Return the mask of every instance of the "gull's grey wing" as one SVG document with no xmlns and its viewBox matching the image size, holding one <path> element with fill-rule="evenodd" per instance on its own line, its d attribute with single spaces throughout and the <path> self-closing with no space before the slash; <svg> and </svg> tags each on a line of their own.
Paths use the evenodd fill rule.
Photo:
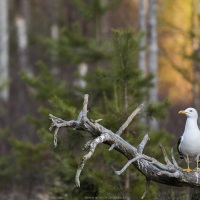
<svg viewBox="0 0 200 200">
<path fill-rule="evenodd" d="M 181 138 L 179 138 L 177 145 L 177 150 L 180 155 L 180 158 L 183 159 L 184 159 L 184 155 L 181 153 L 181 149 L 180 146 L 184 138 L 183 137 L 182 135 Z"/>
</svg>

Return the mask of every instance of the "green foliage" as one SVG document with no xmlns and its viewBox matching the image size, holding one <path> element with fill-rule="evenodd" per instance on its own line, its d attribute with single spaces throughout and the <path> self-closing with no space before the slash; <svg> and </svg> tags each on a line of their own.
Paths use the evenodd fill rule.
<svg viewBox="0 0 200 200">
<path fill-rule="evenodd" d="M 98 0 L 89 0 L 87 3 L 83 1 L 79 0 L 72 0 L 72 2 L 78 9 L 80 13 L 81 11 L 81 15 L 87 19 L 92 19 L 103 16 L 106 12 L 113 8 L 115 5 L 119 4 L 120 0 L 112 0 L 107 3 L 102 2 L 104 1 Z"/>
<path fill-rule="evenodd" d="M 20 176 L 27 175 L 23 172 L 33 171 L 38 174 L 42 174 L 45 171 L 46 161 L 50 159 L 51 156 L 47 146 L 41 143 L 34 145 L 28 142 L 23 141 L 19 141 L 19 140 L 14 138 L 10 138 L 10 143 L 12 147 L 12 149 L 11 149 L 13 157 L 13 161 L 15 164 L 16 171 L 21 172 L 20 175 Z"/>
<path fill-rule="evenodd" d="M 148 107 L 147 108 L 147 115 L 151 117 L 154 117 L 158 119 L 164 119 L 166 116 L 165 109 L 170 106 L 170 104 L 168 100 L 166 100 L 164 101 L 159 103 L 153 102 L 149 103 Z"/>
<path fill-rule="evenodd" d="M 66 96 L 67 92 L 68 91 L 64 92 L 66 87 L 66 82 L 55 79 L 55 78 L 52 74 L 50 69 L 42 62 L 38 62 L 39 72 L 38 76 L 32 77 L 30 77 L 24 72 L 21 73 L 21 78 L 28 84 L 32 87 L 35 88 L 40 88 L 40 90 L 36 90 L 32 93 L 34 97 L 38 100 L 42 101 L 46 100 L 55 96 L 63 97 L 64 98 Z"/>
<path fill-rule="evenodd" d="M 50 38 L 46 38 L 42 41 L 47 47 L 48 45 L 48 49 L 47 53 L 52 56 L 56 56 L 61 60 L 68 63 L 69 64 L 77 64 L 83 62 L 90 63 L 94 63 L 101 60 L 105 60 L 110 58 L 109 49 L 109 42 L 98 43 L 94 38 L 85 37 L 81 32 L 78 24 L 74 24 L 70 29 L 70 30 L 66 28 L 62 29 L 60 36 L 58 40 L 59 41 L 55 41 Z"/>
<path fill-rule="evenodd" d="M 137 66 L 138 59 L 139 46 L 139 42 L 141 38 L 141 35 L 137 35 L 131 30 L 124 31 L 114 30 L 113 33 L 113 41 L 114 45 L 113 50 L 113 66 L 110 71 L 109 73 L 110 75 L 110 79 L 119 89 L 118 93 L 124 93 L 123 91 L 127 89 L 127 94 L 131 99 L 132 97 L 131 101 L 137 103 L 141 102 L 142 99 L 144 99 L 144 95 L 148 93 L 147 92 L 148 88 L 152 86 L 151 79 L 154 77 L 150 76 L 144 77 L 142 73 Z"/>
<path fill-rule="evenodd" d="M 31 183 L 35 183 L 35 181 L 40 181 L 44 179 L 44 174 L 46 174 L 47 166 L 50 166 L 50 161 L 53 157 L 53 153 L 52 155 L 48 147 L 43 143 L 39 143 L 35 145 L 27 141 L 22 140 L 22 141 L 13 137 L 9 137 L 8 141 L 5 140 L 11 148 L 9 152 L 2 157 L 0 159 L 0 176 L 2 180 L 1 183 L 1 188 L 4 188 L 10 186 L 13 182 L 18 183 L 26 189 L 28 188 L 26 187 L 32 187 Z"/>
</svg>

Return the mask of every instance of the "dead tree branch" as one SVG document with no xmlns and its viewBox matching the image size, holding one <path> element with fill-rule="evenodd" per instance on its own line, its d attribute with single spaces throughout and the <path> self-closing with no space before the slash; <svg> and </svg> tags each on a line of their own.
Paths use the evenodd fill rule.
<svg viewBox="0 0 200 200">
<path fill-rule="evenodd" d="M 140 110 L 147 104 L 143 103 L 135 109 L 131 114 L 126 121 L 119 129 L 116 133 L 116 134 L 120 136 L 126 129 L 132 121 L 133 119 L 140 111 Z M 115 144 L 113 144 L 110 148 L 109 150 L 112 150 L 115 146 Z"/>
<path fill-rule="evenodd" d="M 83 108 L 78 116 L 77 120 L 66 121 L 50 114 L 49 117 L 51 119 L 52 123 L 49 129 L 52 130 L 55 128 L 54 133 L 54 145 L 57 146 L 57 136 L 59 129 L 63 127 L 70 128 L 82 131 L 88 132 L 92 135 L 93 139 L 89 141 L 85 144 L 84 149 L 89 149 L 89 152 L 83 157 L 81 162 L 77 170 L 75 180 L 76 185 L 80 188 L 80 183 L 79 178 L 82 171 L 84 167 L 85 163 L 94 153 L 95 149 L 98 145 L 102 143 L 106 144 L 110 146 L 125 156 L 129 160 L 120 171 L 116 171 L 116 174 L 120 175 L 122 173 L 132 164 L 136 167 L 136 169 L 140 172 L 145 176 L 147 181 L 146 186 L 146 191 L 143 196 L 143 199 L 150 186 L 150 181 L 156 182 L 173 186 L 189 186 L 191 187 L 200 186 L 200 178 L 199 173 L 195 172 L 188 173 L 183 171 L 178 165 L 174 157 L 173 150 L 172 148 L 171 153 L 171 162 L 163 146 L 160 145 L 164 158 L 166 165 L 153 158 L 142 153 L 149 139 L 149 135 L 147 133 L 137 148 L 130 144 L 121 137 L 120 136 L 127 127 L 131 122 L 136 114 L 143 108 L 144 104 L 141 104 L 131 115 L 127 120 L 120 128 L 115 134 L 98 123 L 101 120 L 92 120 L 87 117 L 88 110 L 87 109 L 88 103 L 88 99 L 89 95 L 85 94 L 84 99 Z"/>
</svg>

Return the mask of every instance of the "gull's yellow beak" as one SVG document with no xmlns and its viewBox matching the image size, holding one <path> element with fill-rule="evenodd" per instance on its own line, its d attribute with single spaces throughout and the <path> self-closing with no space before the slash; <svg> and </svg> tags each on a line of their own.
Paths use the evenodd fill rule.
<svg viewBox="0 0 200 200">
<path fill-rule="evenodd" d="M 183 110 L 179 111 L 179 114 L 185 114 L 187 113 Z"/>
</svg>

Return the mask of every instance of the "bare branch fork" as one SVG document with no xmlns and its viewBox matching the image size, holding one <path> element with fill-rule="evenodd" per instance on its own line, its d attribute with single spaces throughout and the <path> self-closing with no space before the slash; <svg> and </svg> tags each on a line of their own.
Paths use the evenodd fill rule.
<svg viewBox="0 0 200 200">
<path fill-rule="evenodd" d="M 132 121 L 135 116 L 145 105 L 144 103 L 134 110 L 123 125 L 119 129 L 116 133 L 114 133 L 101 125 L 99 123 L 102 119 L 94 120 L 87 118 L 88 109 L 87 111 L 88 101 L 89 95 L 86 94 L 84 97 L 83 107 L 81 111 L 78 116 L 77 120 L 66 121 L 62 119 L 49 114 L 49 118 L 53 121 L 49 129 L 52 130 L 55 128 L 54 133 L 54 145 L 56 148 L 57 142 L 57 136 L 59 129 L 63 127 L 70 128 L 77 130 L 89 132 L 93 138 L 84 145 L 84 150 L 89 149 L 88 153 L 83 157 L 81 162 L 77 170 L 75 178 L 75 182 L 78 187 L 80 187 L 80 183 L 79 178 L 82 171 L 84 167 L 85 163 L 93 154 L 97 145 L 102 143 L 106 144 L 110 146 L 110 150 L 114 149 L 122 154 L 127 157 L 128 161 L 121 170 L 115 172 L 118 176 L 122 173 L 132 164 L 136 167 L 138 171 L 142 173 L 146 178 L 146 190 L 142 198 L 144 198 L 148 190 L 150 185 L 150 181 L 156 182 L 173 186 L 189 186 L 191 187 L 200 186 L 200 175 L 196 172 L 189 173 L 183 172 L 182 168 L 179 167 L 174 157 L 173 150 L 172 148 L 171 153 L 171 162 L 163 146 L 159 145 L 164 156 L 165 164 L 160 162 L 154 158 L 143 154 L 143 151 L 149 139 L 149 135 L 147 134 L 145 135 L 140 144 L 136 147 L 130 144 L 122 138 L 120 136 L 123 132 L 129 125 Z"/>
</svg>

